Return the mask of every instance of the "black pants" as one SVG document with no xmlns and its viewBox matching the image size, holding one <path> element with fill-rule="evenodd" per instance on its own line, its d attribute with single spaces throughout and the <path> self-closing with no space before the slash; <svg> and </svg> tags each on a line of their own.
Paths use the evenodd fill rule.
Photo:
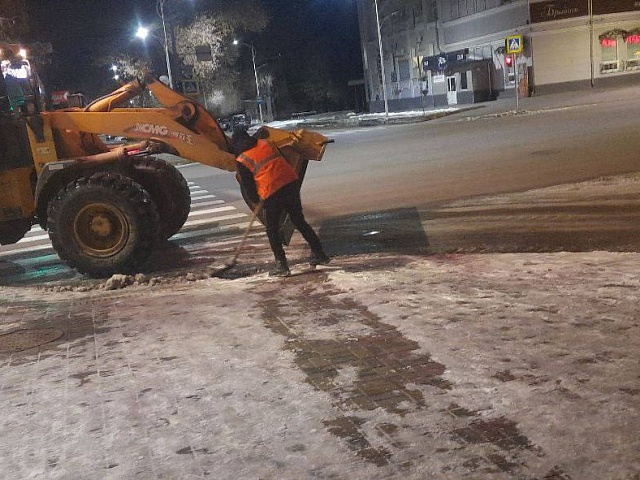
<svg viewBox="0 0 640 480">
<path fill-rule="evenodd" d="M 322 247 L 321 242 L 313 229 L 306 221 L 303 214 L 300 195 L 300 183 L 297 180 L 284 186 L 271 196 L 265 200 L 264 206 L 267 234 L 271 248 L 277 261 L 286 262 L 286 256 L 279 235 L 279 223 L 281 216 L 284 212 L 288 213 L 291 220 L 296 228 L 307 242 L 313 252 L 322 252 Z"/>
</svg>

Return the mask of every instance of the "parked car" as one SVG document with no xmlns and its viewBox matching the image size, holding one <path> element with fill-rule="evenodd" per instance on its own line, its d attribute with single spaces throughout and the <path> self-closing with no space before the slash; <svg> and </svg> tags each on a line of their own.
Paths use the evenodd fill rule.
<svg viewBox="0 0 640 480">
<path fill-rule="evenodd" d="M 219 124 L 223 131 L 228 131 L 232 129 L 231 125 L 231 121 L 227 118 L 218 118 L 217 120 Z"/>
<path fill-rule="evenodd" d="M 231 118 L 231 129 L 232 129 L 237 126 L 244 126 L 248 128 L 251 126 L 251 116 L 246 113 L 240 113 L 238 114 L 234 114 Z"/>
<path fill-rule="evenodd" d="M 110 146 L 121 146 L 131 141 L 128 138 L 121 136 L 106 135 L 98 135 L 105 145 Z"/>
</svg>

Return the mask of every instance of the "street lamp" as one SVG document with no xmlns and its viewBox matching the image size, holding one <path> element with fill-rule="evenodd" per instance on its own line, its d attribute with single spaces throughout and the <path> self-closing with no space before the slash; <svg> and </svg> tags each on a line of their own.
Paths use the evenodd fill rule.
<svg viewBox="0 0 640 480">
<path fill-rule="evenodd" d="M 169 87 L 173 89 L 173 81 L 170 61 L 169 57 L 167 41 L 166 34 L 166 29 L 165 34 L 164 46 L 166 58 L 166 63 L 167 71 L 169 82 Z M 141 40 L 145 41 L 149 34 L 150 33 L 148 28 L 141 26 L 139 26 L 136 32 L 136 37 L 141 39 Z"/>
<path fill-rule="evenodd" d="M 258 108 L 259 108 L 260 124 L 264 123 L 263 117 L 263 113 L 260 95 L 260 91 L 257 71 L 255 58 L 256 52 L 253 44 L 249 44 L 236 40 L 232 41 L 234 45 L 244 45 L 250 48 L 252 53 L 252 60 L 255 78 L 256 89 Z"/>
<path fill-rule="evenodd" d="M 157 10 L 162 22 L 164 37 L 164 46 L 166 63 L 167 71 L 169 82 L 169 87 L 173 90 L 173 79 L 170 60 L 168 42 L 167 30 L 165 21 L 164 10 L 164 5 L 167 0 L 157 0 Z M 149 34 L 149 29 L 143 26 L 139 26 L 135 36 L 144 41 Z"/>
<path fill-rule="evenodd" d="M 383 52 L 382 44 L 381 27 L 378 6 L 378 0 L 374 0 L 376 18 L 379 53 L 381 66 L 382 84 L 383 96 L 385 112 L 385 115 L 388 119 L 389 113 L 388 99 L 387 95 L 385 81 L 385 72 Z"/>
</svg>

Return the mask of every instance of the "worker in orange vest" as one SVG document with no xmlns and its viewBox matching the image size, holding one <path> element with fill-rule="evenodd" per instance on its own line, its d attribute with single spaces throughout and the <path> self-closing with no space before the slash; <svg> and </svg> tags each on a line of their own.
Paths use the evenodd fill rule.
<svg viewBox="0 0 640 480">
<path fill-rule="evenodd" d="M 232 141 L 237 158 L 236 164 L 241 183 L 250 201 L 256 204 L 263 200 L 267 234 L 275 259 L 275 268 L 270 271 L 270 276 L 288 276 L 290 272 L 278 230 L 281 215 L 286 212 L 297 229 L 310 246 L 311 250 L 310 265 L 328 264 L 330 260 L 326 254 L 316 233 L 304 218 L 300 195 L 300 183 L 296 172 L 281 154 L 275 144 L 265 139 L 257 139 L 249 135 L 245 128 L 236 128 L 232 136 Z"/>
</svg>

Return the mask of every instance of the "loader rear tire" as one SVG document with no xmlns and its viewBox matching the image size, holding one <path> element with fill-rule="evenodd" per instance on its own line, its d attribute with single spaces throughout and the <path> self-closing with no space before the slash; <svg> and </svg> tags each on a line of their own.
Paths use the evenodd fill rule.
<svg viewBox="0 0 640 480">
<path fill-rule="evenodd" d="M 151 196 L 156 205 L 160 218 L 160 224 L 159 239 L 167 240 L 178 232 L 185 223 L 190 212 L 191 202 L 190 192 L 187 182 L 180 172 L 171 164 L 163 160 L 153 157 L 132 158 L 133 173 L 132 178 L 141 185 Z"/>
<path fill-rule="evenodd" d="M 159 220 L 156 207 L 150 196 L 139 184 L 124 176 L 116 173 L 100 172 L 87 177 L 80 178 L 67 185 L 49 204 L 47 229 L 54 248 L 62 260 L 81 273 L 96 277 L 106 277 L 116 273 L 132 273 L 147 260 L 158 237 Z"/>
<path fill-rule="evenodd" d="M 30 231 L 32 224 L 29 220 L 11 220 L 0 223 L 0 245 L 15 244 L 24 237 L 26 233 Z"/>
</svg>

